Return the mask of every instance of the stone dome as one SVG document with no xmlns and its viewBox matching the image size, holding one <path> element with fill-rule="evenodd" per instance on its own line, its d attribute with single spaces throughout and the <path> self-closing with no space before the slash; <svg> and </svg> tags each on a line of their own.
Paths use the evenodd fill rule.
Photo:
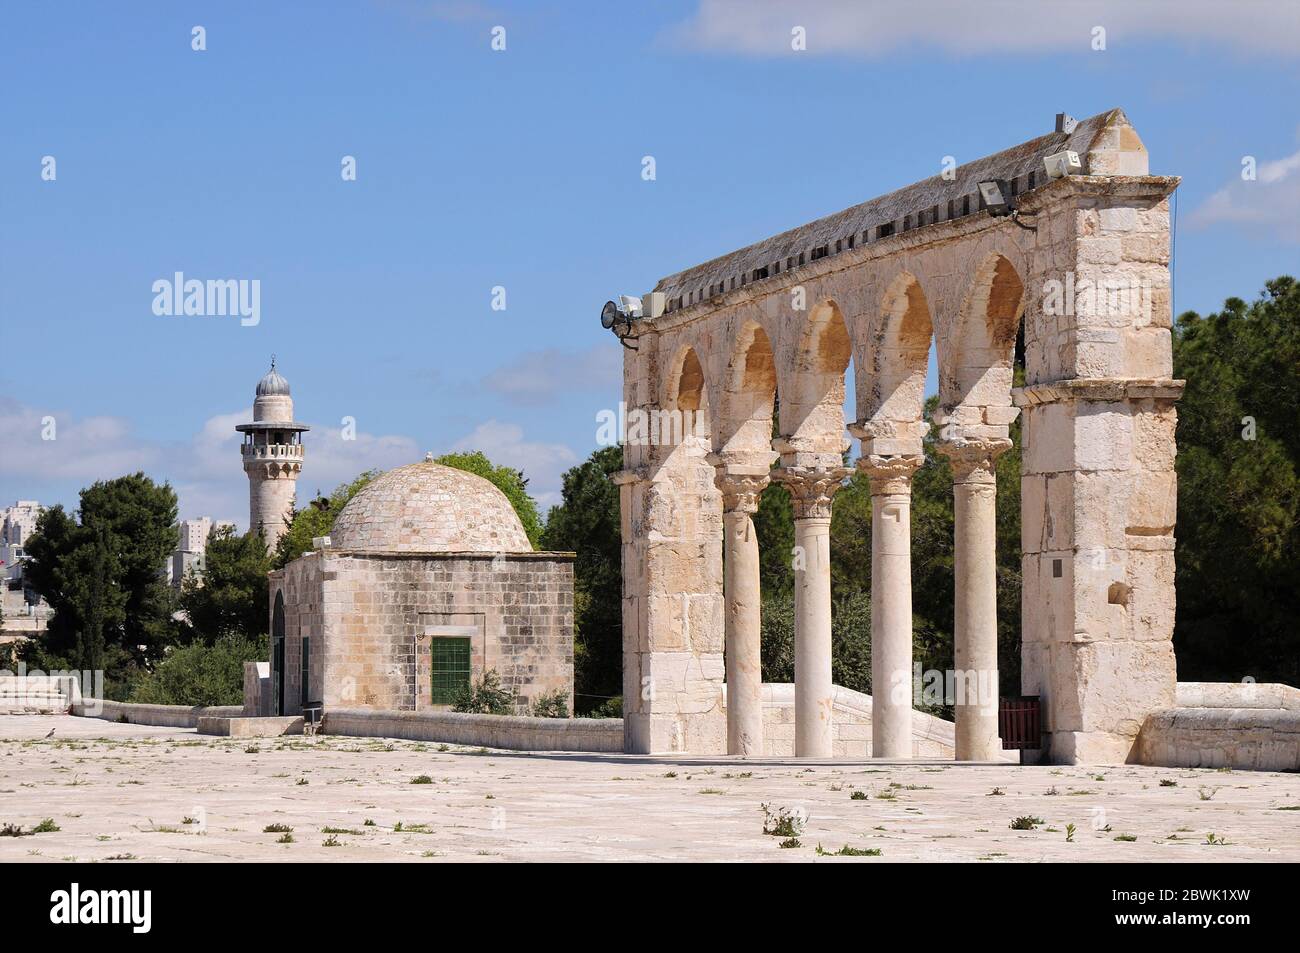
<svg viewBox="0 0 1300 953">
<path fill-rule="evenodd" d="M 399 467 L 381 475 L 352 498 L 338 516 L 331 532 L 331 547 L 338 549 L 398 552 L 527 552 L 533 550 L 522 524 L 506 496 L 488 480 L 465 471 L 426 461 Z"/>
<path fill-rule="evenodd" d="M 258 383 L 255 396 L 259 397 L 272 396 L 290 396 L 290 389 L 287 380 L 276 371 L 275 363 L 273 358 L 270 369 Z"/>
</svg>

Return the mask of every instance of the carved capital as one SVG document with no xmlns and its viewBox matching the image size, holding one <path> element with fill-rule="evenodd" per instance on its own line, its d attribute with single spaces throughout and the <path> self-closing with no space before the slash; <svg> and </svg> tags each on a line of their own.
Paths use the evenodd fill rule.
<svg viewBox="0 0 1300 953">
<path fill-rule="evenodd" d="M 869 455 L 858 459 L 857 467 L 869 477 L 872 496 L 896 494 L 910 495 L 913 474 L 924 462 L 924 456 L 920 454 L 908 454 L 904 455 Z"/>
<path fill-rule="evenodd" d="M 768 473 L 753 474 L 730 472 L 720 467 L 715 474 L 715 483 L 722 495 L 724 513 L 733 512 L 743 512 L 751 515 L 757 512 L 761 493 L 771 481 Z"/>
<path fill-rule="evenodd" d="M 982 439 L 945 441 L 938 444 L 937 449 L 951 460 L 955 483 L 996 484 L 996 458 L 1012 446 L 1012 441 L 1008 438 L 999 437 Z"/>
<path fill-rule="evenodd" d="M 832 497 L 852 470 L 842 467 L 824 468 L 794 467 L 783 466 L 772 472 L 772 478 L 783 484 L 791 494 L 795 519 L 810 518 L 829 518 L 831 514 Z"/>
</svg>

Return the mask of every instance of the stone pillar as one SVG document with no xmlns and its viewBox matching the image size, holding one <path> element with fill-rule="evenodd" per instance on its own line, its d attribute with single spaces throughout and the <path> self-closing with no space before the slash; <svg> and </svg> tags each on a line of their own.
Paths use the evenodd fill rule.
<svg viewBox="0 0 1300 953">
<path fill-rule="evenodd" d="M 833 756 L 833 705 L 830 555 L 830 532 L 832 497 L 850 470 L 841 467 L 817 468 L 783 466 L 772 474 L 790 490 L 793 505 L 795 546 L 795 756 L 825 758 Z"/>
<path fill-rule="evenodd" d="M 924 462 L 921 455 L 863 456 L 857 466 L 870 477 L 872 504 L 872 584 L 871 589 L 872 757 L 903 759 L 912 757 L 912 600 L 910 554 L 910 506 L 912 474 Z"/>
<path fill-rule="evenodd" d="M 727 700 L 727 754 L 757 757 L 763 754 L 762 673 L 761 668 L 761 604 L 759 548 L 751 516 L 757 511 L 760 493 L 769 483 L 769 466 L 746 469 L 718 462 L 716 483 L 722 494 L 724 534 L 724 590 L 726 694 Z"/>
<path fill-rule="evenodd" d="M 996 537 L 996 458 L 1012 445 L 1007 437 L 943 442 L 938 449 L 951 459 L 954 478 L 954 572 L 955 578 L 954 661 L 957 698 L 955 708 L 955 758 L 960 761 L 990 761 L 1000 759 L 1001 743 L 998 732 L 998 699 Z"/>
<path fill-rule="evenodd" d="M 1054 763 L 1121 764 L 1135 757 L 1137 735 L 1150 714 L 1176 705 L 1176 667 L 1172 642 L 1175 612 L 1176 410 L 1184 382 L 1172 378 L 1169 197 L 1179 179 L 1148 175 L 1145 148 L 1120 112 L 1086 158 L 1088 176 L 1069 176 L 1022 196 L 1021 210 L 1039 225 L 1029 262 L 1025 316 L 1026 382 L 1013 396 L 1022 413 L 1022 692 L 1041 698 L 1045 755 Z"/>
</svg>

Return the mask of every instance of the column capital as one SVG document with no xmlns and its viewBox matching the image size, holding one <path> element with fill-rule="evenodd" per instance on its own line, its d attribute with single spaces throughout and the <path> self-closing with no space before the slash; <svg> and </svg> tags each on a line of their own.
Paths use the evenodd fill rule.
<svg viewBox="0 0 1300 953">
<path fill-rule="evenodd" d="M 812 518 L 830 518 L 832 499 L 842 482 L 852 471 L 845 467 L 818 467 L 782 466 L 771 472 L 772 478 L 785 486 L 791 495 L 795 519 Z"/>
<path fill-rule="evenodd" d="M 996 458 L 1014 445 L 1008 437 L 992 437 L 994 438 L 958 439 L 938 442 L 936 449 L 950 459 L 954 476 L 954 483 L 996 484 Z"/>
<path fill-rule="evenodd" d="M 755 474 L 732 471 L 720 466 L 715 472 L 715 484 L 721 492 L 723 501 L 723 513 L 757 513 L 761 493 L 770 483 L 769 473 Z"/>
<path fill-rule="evenodd" d="M 924 454 L 879 455 L 871 454 L 858 459 L 857 468 L 869 477 L 872 496 L 895 494 L 910 494 L 913 474 L 924 462 Z"/>
</svg>

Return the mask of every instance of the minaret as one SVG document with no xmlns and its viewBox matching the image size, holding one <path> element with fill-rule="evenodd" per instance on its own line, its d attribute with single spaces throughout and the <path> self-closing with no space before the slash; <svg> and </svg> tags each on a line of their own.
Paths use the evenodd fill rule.
<svg viewBox="0 0 1300 953">
<path fill-rule="evenodd" d="M 241 452 L 244 469 L 250 482 L 250 529 L 256 531 L 260 529 L 270 550 L 274 550 L 278 540 L 285 530 L 294 505 L 296 482 L 301 470 L 304 451 L 300 435 L 310 428 L 293 420 L 293 403 L 288 382 L 277 372 L 273 355 L 270 369 L 257 385 L 253 409 L 253 422 L 236 426 L 236 430 L 244 434 Z"/>
</svg>

